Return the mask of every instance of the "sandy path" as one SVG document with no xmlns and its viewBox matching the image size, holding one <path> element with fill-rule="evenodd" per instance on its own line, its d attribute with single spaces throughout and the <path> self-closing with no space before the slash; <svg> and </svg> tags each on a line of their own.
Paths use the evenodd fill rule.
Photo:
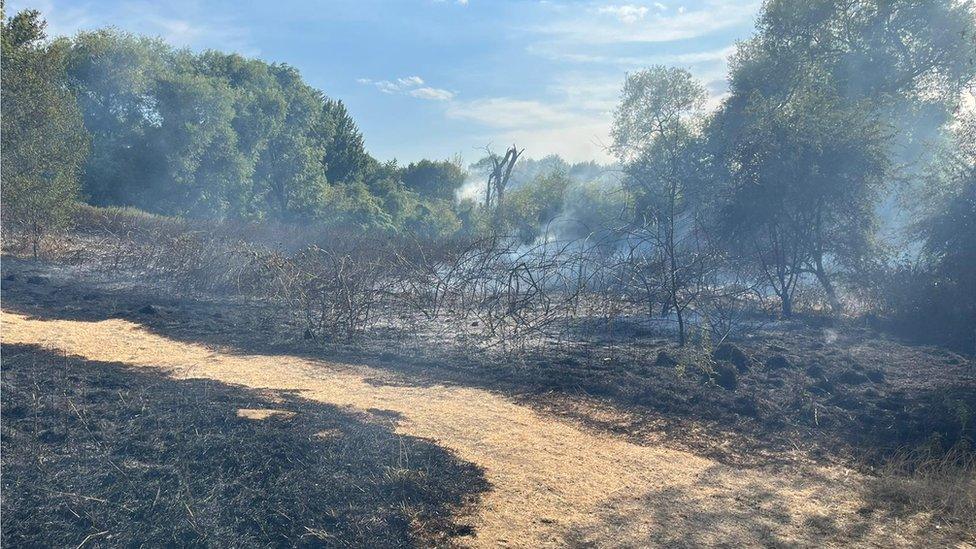
<svg viewBox="0 0 976 549">
<path fill-rule="evenodd" d="M 259 389 L 298 390 L 306 398 L 340 406 L 391 410 L 404 415 L 397 432 L 430 439 L 483 468 L 492 487 L 472 515 L 461 520 L 474 524 L 477 536 L 465 539 L 475 546 L 559 546 L 581 544 L 621 546 L 727 544 L 736 546 L 777 544 L 826 545 L 853 543 L 884 546 L 909 544 L 920 526 L 907 522 L 889 523 L 860 510 L 864 505 L 860 495 L 861 481 L 853 472 L 831 467 L 790 473 L 731 468 L 692 454 L 660 447 L 641 446 L 544 415 L 485 390 L 446 386 L 410 387 L 367 383 L 385 374 L 367 368 L 282 356 L 241 355 L 172 340 L 149 332 L 134 323 L 117 319 L 94 322 L 34 319 L 6 312 L 2 314 L 3 342 L 38 344 L 92 360 L 128 363 L 135 367 L 162 368 L 175 378 L 203 377 Z"/>
</svg>

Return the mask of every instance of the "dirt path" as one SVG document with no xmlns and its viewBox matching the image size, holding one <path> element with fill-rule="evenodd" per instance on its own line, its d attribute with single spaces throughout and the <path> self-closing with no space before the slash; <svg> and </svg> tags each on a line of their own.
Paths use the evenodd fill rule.
<svg viewBox="0 0 976 549">
<path fill-rule="evenodd" d="M 664 545 L 834 545 L 851 544 L 886 546 L 909 545 L 924 533 L 926 517 L 896 521 L 868 508 L 863 495 L 863 479 L 842 468 L 821 468 L 790 472 L 729 467 L 693 454 L 660 447 L 641 446 L 544 415 L 485 390 L 437 385 L 428 387 L 386 385 L 375 382 L 386 374 L 366 368 L 283 356 L 241 355 L 167 339 L 128 321 L 115 319 L 97 322 L 34 319 L 6 312 L 2 313 L 3 342 L 38 344 L 92 360 L 124 362 L 136 367 L 162 368 L 175 378 L 203 377 L 259 389 L 297 390 L 306 398 L 340 406 L 394 411 L 402 415 L 397 432 L 431 439 L 483 468 L 492 487 L 471 516 L 461 519 L 475 526 L 476 537 L 464 539 L 474 546 L 563 546 L 568 545 L 629 546 Z"/>
</svg>

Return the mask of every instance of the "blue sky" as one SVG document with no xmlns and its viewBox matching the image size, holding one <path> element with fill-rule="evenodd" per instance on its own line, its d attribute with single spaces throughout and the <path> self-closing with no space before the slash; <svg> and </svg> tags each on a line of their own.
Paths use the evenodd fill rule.
<svg viewBox="0 0 976 549">
<path fill-rule="evenodd" d="M 311 85 L 345 101 L 363 131 L 369 151 L 380 159 L 447 158 L 459 153 L 467 160 L 476 159 L 485 145 L 503 148 L 515 140 L 533 158 L 556 152 L 569 160 L 605 159 L 611 113 L 626 73 L 658 63 L 688 68 L 707 85 L 715 102 L 725 90 L 726 60 L 736 41 L 751 35 L 760 0 L 663 0 L 652 2 L 580 0 L 395 0 L 272 1 L 16 0 L 8 2 L 8 13 L 28 7 L 38 9 L 48 18 L 50 35 L 72 34 L 78 30 L 110 26 L 163 38 L 174 45 L 198 50 L 212 48 L 295 65 Z"/>
</svg>

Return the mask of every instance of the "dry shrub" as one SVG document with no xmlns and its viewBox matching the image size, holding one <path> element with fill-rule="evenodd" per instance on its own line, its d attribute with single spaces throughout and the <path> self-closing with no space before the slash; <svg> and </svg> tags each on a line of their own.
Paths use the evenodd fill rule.
<svg viewBox="0 0 976 549">
<path fill-rule="evenodd" d="M 137 276 L 186 294 L 235 295 L 264 302 L 301 321 L 307 338 L 332 340 L 361 334 L 377 323 L 416 333 L 428 333 L 431 328 L 457 332 L 459 327 L 502 352 L 519 353 L 558 343 L 575 329 L 600 323 L 612 334 L 617 319 L 657 299 L 658 288 L 638 287 L 631 254 L 599 239 L 544 240 L 528 246 L 510 235 L 429 239 L 410 235 L 366 234 L 316 226 L 296 226 L 261 222 L 188 220 L 155 215 L 128 208 L 100 208 L 83 205 L 77 209 L 73 232 L 62 239 L 75 254 L 71 261 L 111 275 Z M 722 325 L 722 336 L 730 332 L 741 313 L 739 299 L 729 305 L 717 300 L 706 318 Z M 69 257 L 67 250 L 58 255 L 61 260 Z"/>
<path fill-rule="evenodd" d="M 265 263 L 273 270 L 273 296 L 287 303 L 292 312 L 301 316 L 309 337 L 333 339 L 341 338 L 350 339 L 366 330 L 373 319 L 374 308 L 385 294 L 382 285 L 386 268 L 389 264 L 382 249 L 369 248 L 358 241 L 352 249 L 337 247 L 328 249 L 312 245 L 287 258 L 273 256 L 274 263 Z"/>
</svg>

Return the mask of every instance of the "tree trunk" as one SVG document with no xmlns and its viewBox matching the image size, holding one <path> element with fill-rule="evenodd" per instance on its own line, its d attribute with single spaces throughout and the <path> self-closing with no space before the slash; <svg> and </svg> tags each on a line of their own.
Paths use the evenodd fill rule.
<svg viewBox="0 0 976 549">
<path fill-rule="evenodd" d="M 792 297 L 788 291 L 785 291 L 780 295 L 782 304 L 782 314 L 784 318 L 790 318 L 792 315 Z"/>
<path fill-rule="evenodd" d="M 678 323 L 679 330 L 678 339 L 678 343 L 679 347 L 684 347 L 686 342 L 685 327 L 683 317 L 683 312 L 680 307 L 675 306 Z"/>
<path fill-rule="evenodd" d="M 815 275 L 825 292 L 832 311 L 834 313 L 841 313 L 843 310 L 843 305 L 840 301 L 827 273 L 822 264 L 822 260 L 818 259 L 816 264 Z"/>
</svg>

